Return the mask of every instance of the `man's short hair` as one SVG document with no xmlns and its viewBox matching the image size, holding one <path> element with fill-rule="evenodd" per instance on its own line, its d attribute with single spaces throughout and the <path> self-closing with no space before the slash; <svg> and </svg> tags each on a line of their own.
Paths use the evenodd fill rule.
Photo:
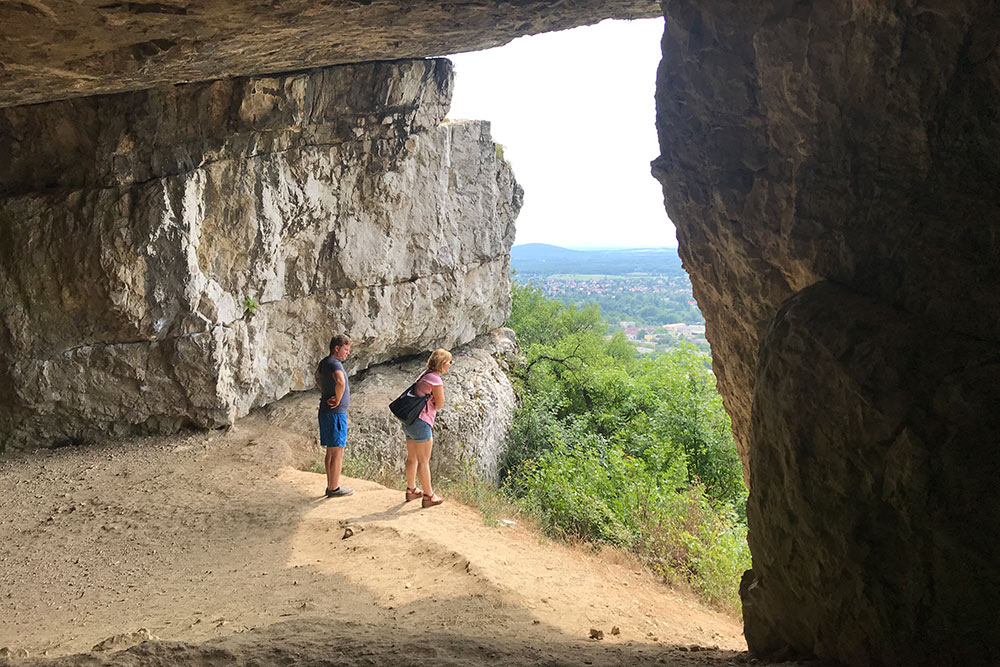
<svg viewBox="0 0 1000 667">
<path fill-rule="evenodd" d="M 336 347 L 342 347 L 351 343 L 350 339 L 347 335 L 341 334 L 333 336 L 330 342 L 330 352 L 332 353 Z"/>
</svg>

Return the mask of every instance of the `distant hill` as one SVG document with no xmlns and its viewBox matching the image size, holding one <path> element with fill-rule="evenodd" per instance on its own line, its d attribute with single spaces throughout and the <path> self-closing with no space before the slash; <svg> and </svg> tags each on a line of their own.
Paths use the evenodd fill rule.
<svg viewBox="0 0 1000 667">
<path fill-rule="evenodd" d="M 676 248 L 602 249 L 592 250 L 574 250 L 547 244 L 533 243 L 513 246 L 511 250 L 511 266 L 518 274 L 543 276 L 558 274 L 617 275 L 644 274 L 677 275 L 684 272 Z"/>
</svg>

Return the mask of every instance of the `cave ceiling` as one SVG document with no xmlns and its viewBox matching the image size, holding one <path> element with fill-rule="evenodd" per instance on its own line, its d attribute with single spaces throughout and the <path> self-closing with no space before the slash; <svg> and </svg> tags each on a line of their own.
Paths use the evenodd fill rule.
<svg viewBox="0 0 1000 667">
<path fill-rule="evenodd" d="M 355 62 L 436 56 L 498 46 L 520 36 L 592 24 L 608 18 L 637 18 L 662 16 L 659 3 L 646 0 L 583 0 L 575 2 L 488 1 L 282 0 L 174 0 L 118 2 L 111 0 L 23 0 L 0 2 L 0 107 L 148 88 L 158 85 L 288 71 Z"/>
</svg>

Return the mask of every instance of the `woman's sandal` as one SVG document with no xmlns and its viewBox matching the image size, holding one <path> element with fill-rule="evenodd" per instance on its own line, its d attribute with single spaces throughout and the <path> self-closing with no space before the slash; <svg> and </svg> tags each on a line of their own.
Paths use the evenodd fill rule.
<svg viewBox="0 0 1000 667">
<path fill-rule="evenodd" d="M 435 506 L 442 504 L 445 500 L 441 497 L 436 495 L 429 495 L 424 492 L 422 500 L 422 507 L 425 508 Z"/>
<path fill-rule="evenodd" d="M 423 497 L 423 492 L 414 486 L 413 488 L 407 488 L 405 492 L 405 498 L 407 502 Z"/>
</svg>

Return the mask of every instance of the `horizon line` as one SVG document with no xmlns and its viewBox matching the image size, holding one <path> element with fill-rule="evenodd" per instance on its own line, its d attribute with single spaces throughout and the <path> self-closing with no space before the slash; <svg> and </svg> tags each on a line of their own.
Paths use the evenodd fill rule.
<svg viewBox="0 0 1000 667">
<path fill-rule="evenodd" d="M 627 250 L 650 249 L 677 249 L 679 245 L 646 245 L 624 246 L 567 246 L 546 242 L 524 242 L 520 243 L 514 243 L 512 247 L 531 245 L 545 245 L 572 250 Z"/>
</svg>

